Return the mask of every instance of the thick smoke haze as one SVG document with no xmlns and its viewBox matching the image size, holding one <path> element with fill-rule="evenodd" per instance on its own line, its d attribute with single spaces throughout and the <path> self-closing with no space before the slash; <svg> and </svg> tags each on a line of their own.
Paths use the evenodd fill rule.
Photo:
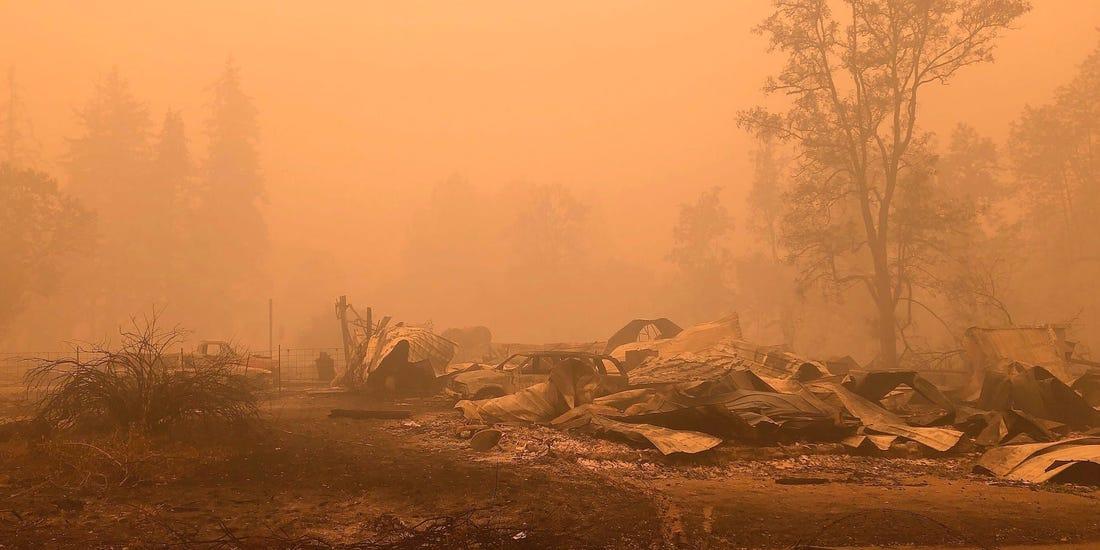
<svg viewBox="0 0 1100 550">
<path fill-rule="evenodd" d="M 234 301 L 207 307 L 178 302 L 171 292 L 145 287 L 136 303 L 162 306 L 165 317 L 209 338 L 231 338 L 257 346 L 267 343 L 267 297 L 275 303 L 275 341 L 286 345 L 323 346 L 340 342 L 331 306 L 338 294 L 406 322 L 431 322 L 438 328 L 486 324 L 500 341 L 582 341 L 602 339 L 631 317 L 668 315 L 683 325 L 739 311 L 749 336 L 778 342 L 785 337 L 772 318 L 789 305 L 775 297 L 772 276 L 743 267 L 768 254 L 747 205 L 754 174 L 755 138 L 737 126 L 738 112 L 755 105 L 782 106 L 782 97 L 766 97 L 760 87 L 783 61 L 753 29 L 772 11 L 769 1 L 640 2 L 607 0 L 541 3 L 500 1 L 464 2 L 0 2 L 0 67 L 12 69 L 34 135 L 35 166 L 56 178 L 63 190 L 72 188 L 69 151 L 81 133 L 78 112 L 114 70 L 148 114 L 150 144 L 155 144 L 166 113 L 178 111 L 196 167 L 206 161 L 211 140 L 207 131 L 216 85 L 231 58 L 256 114 L 267 245 L 240 269 L 258 268 L 258 277 L 230 289 Z M 1090 0 L 1041 1 L 996 43 L 995 62 L 973 66 L 946 85 L 928 87 L 920 122 L 945 149 L 957 124 L 965 123 L 1003 148 L 1026 106 L 1048 104 L 1100 41 L 1100 3 Z M 730 255 L 729 292 L 716 297 L 694 288 L 674 262 L 678 219 L 701 195 L 714 187 L 730 227 L 716 230 Z M 77 323 L 65 312 L 81 283 L 61 276 L 66 293 L 35 297 L 0 335 L 0 345 L 11 350 L 45 346 L 67 339 L 97 339 L 125 316 Z M 808 329 L 796 340 L 806 352 L 874 354 L 865 299 L 851 295 L 842 307 L 823 303 L 810 291 L 805 326 L 842 326 L 832 334 Z M 1070 307 L 1040 309 L 1021 297 L 1019 323 L 1062 322 L 1079 313 Z M 163 201 L 129 213 L 159 224 L 175 206 Z M 219 271 L 197 271 L 195 277 L 233 278 L 225 266 Z"/>
</svg>

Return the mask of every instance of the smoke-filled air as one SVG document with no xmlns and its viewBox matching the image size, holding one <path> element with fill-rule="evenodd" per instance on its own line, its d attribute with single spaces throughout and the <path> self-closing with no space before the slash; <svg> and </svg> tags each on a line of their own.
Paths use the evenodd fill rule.
<svg viewBox="0 0 1100 550">
<path fill-rule="evenodd" d="M 260 1 L 0 1 L 0 547 L 215 548 L 875 548 L 1087 547 L 1100 541 L 1100 303 L 1100 1 L 1077 0 L 411 1 L 266 2 Z"/>
</svg>

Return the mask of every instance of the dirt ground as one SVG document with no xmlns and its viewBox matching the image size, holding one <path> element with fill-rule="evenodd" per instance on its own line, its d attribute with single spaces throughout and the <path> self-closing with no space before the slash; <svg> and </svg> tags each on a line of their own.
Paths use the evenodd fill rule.
<svg viewBox="0 0 1100 550">
<path fill-rule="evenodd" d="M 461 547 L 457 541 L 481 540 L 492 548 L 790 548 L 798 545 L 840 547 L 1001 547 L 1026 546 L 1085 548 L 1100 544 L 1100 492 L 1096 488 L 1060 485 L 1030 486 L 1002 482 L 970 472 L 977 454 L 929 457 L 910 447 L 886 457 L 850 455 L 834 444 L 753 446 L 727 444 L 698 457 L 662 457 L 656 450 L 534 426 L 504 426 L 499 449 L 478 453 L 456 434 L 463 423 L 449 401 L 433 398 L 382 402 L 349 395 L 312 395 L 296 390 L 268 400 L 263 429 L 245 434 L 197 434 L 184 441 L 153 441 L 141 438 L 73 438 L 34 443 L 16 439 L 0 442 L 0 541 L 3 547 L 190 547 L 217 548 L 328 547 L 389 548 L 412 533 L 448 533 L 455 539 L 416 539 L 430 546 Z M 387 408 L 413 411 L 407 420 L 359 420 L 327 417 L 332 408 Z M 12 417 L 27 412 L 18 393 L 0 397 L 0 416 Z"/>
</svg>

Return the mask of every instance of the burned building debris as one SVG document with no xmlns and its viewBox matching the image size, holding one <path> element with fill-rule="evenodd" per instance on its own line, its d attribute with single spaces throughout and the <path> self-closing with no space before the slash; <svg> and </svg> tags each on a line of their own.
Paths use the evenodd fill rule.
<svg viewBox="0 0 1100 550">
<path fill-rule="evenodd" d="M 1100 0 L 848 0 L 469 2 L 153 2 L 0 2 L 0 280 L 0 548 L 412 549 L 639 549 L 1100 548 L 1100 85 Z"/>
<path fill-rule="evenodd" d="M 368 308 L 362 317 L 342 295 L 336 305 L 337 317 L 341 323 L 346 367 L 334 377 L 331 385 L 349 388 L 361 388 L 390 393 L 429 393 L 435 390 L 436 377 L 444 374 L 455 353 L 455 344 L 426 327 L 407 325 L 400 322 L 391 323 L 390 316 L 374 321 L 372 308 Z"/>
<path fill-rule="evenodd" d="M 1092 437 L 1076 437 L 1053 442 L 1013 445 L 993 448 L 984 453 L 975 468 L 1006 479 L 1035 483 L 1054 480 L 1094 482 L 1100 473 L 1100 438 Z"/>
<path fill-rule="evenodd" d="M 743 340 L 735 316 L 638 341 L 633 336 L 651 320 L 634 320 L 609 339 L 607 348 L 616 360 L 630 362 L 630 353 L 645 352 L 624 374 L 630 385 L 607 384 L 606 372 L 585 361 L 563 361 L 553 366 L 544 380 L 508 394 L 478 399 L 467 391 L 455 406 L 469 422 L 481 425 L 518 422 L 539 424 L 562 430 L 588 433 L 654 447 L 664 454 L 705 452 L 725 442 L 830 441 L 859 452 L 886 452 L 899 442 L 911 442 L 932 453 L 951 453 L 974 448 L 990 448 L 986 463 L 1004 462 L 999 453 L 1023 445 L 1049 445 L 1055 448 L 1063 438 L 1100 427 L 1100 417 L 1085 396 L 1047 369 L 1065 372 L 1069 347 L 1060 348 L 1061 334 L 1054 330 L 1024 329 L 971 330 L 966 334 L 972 348 L 968 355 L 977 385 L 964 392 L 943 390 L 917 371 L 869 371 L 850 360 L 814 361 L 777 346 L 762 346 Z M 1075 446 L 1043 459 L 1063 470 L 1086 471 L 1085 463 L 1093 460 L 1092 450 L 1079 448 L 1091 440 L 1072 440 Z M 1012 479 L 1028 479 L 1016 465 L 983 468 L 992 473 L 1016 471 Z M 1049 480 L 1061 474 L 1030 476 L 1035 480 Z M 1094 374 L 1077 380 L 1093 380 Z"/>
<path fill-rule="evenodd" d="M 505 345 L 492 343 L 489 329 L 482 327 L 445 332 L 462 345 L 423 327 L 394 322 L 388 317 L 376 321 L 369 307 L 363 317 L 343 297 L 337 306 L 346 345 L 347 368 L 338 373 L 332 384 L 389 394 L 441 393 L 457 400 L 455 407 L 470 425 L 469 436 L 497 425 L 532 424 L 654 447 L 664 454 L 696 454 L 727 443 L 834 442 L 854 452 L 887 452 L 900 443 L 916 445 L 927 453 L 956 453 L 963 449 L 988 449 L 978 470 L 1013 479 L 1045 481 L 1092 470 L 1094 442 L 1081 436 L 1100 426 L 1100 412 L 1094 409 L 1100 372 L 1073 355 L 1074 347 L 1058 326 L 985 329 L 973 327 L 964 335 L 964 358 L 972 380 L 966 388 L 942 388 L 916 370 L 868 370 L 849 358 L 819 361 L 801 356 L 781 346 L 761 345 L 745 340 L 736 315 L 684 328 L 666 318 L 631 320 L 604 342 L 569 344 Z M 496 431 L 491 439 L 494 446 L 501 435 Z"/>
<path fill-rule="evenodd" d="M 622 345 L 644 341 L 664 340 L 675 337 L 683 331 L 681 327 L 667 318 L 658 318 L 654 319 L 635 319 L 629 322 L 609 337 L 604 349 L 604 353 L 608 354 Z"/>
<path fill-rule="evenodd" d="M 472 326 L 474 327 L 452 328 L 445 330 L 439 335 L 455 344 L 456 351 L 453 359 L 457 362 L 470 362 L 491 360 L 493 356 L 492 333 L 489 328 L 482 326 Z"/>
</svg>

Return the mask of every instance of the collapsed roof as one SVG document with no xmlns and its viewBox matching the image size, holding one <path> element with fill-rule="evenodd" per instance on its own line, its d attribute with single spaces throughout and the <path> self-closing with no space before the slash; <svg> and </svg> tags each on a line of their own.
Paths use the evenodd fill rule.
<svg viewBox="0 0 1100 550">
<path fill-rule="evenodd" d="M 626 391 L 600 386 L 600 380 L 577 366 L 550 375 L 548 380 L 504 397 L 460 402 L 456 405 L 471 422 L 531 422 L 607 435 L 653 445 L 663 453 L 700 453 L 727 440 L 834 440 L 852 448 L 884 451 L 898 441 L 912 441 L 938 453 L 956 449 L 964 439 L 993 449 L 1008 444 L 1059 440 L 1074 431 L 1100 426 L 1100 415 L 1084 397 L 1044 367 L 1008 359 L 1012 354 L 1054 366 L 1060 365 L 1060 334 L 1042 329 L 974 329 L 968 334 L 976 351 L 992 366 L 979 381 L 979 391 L 969 396 L 949 396 L 915 371 L 866 371 L 848 360 L 839 372 L 828 362 L 808 360 L 777 346 L 759 346 L 741 339 L 736 316 L 687 328 L 673 337 L 618 345 L 611 356 L 645 352 L 645 356 L 628 372 L 630 385 Z M 1090 462 L 1093 450 L 1086 448 L 1072 458 L 1080 463 Z M 646 320 L 629 323 L 630 332 Z"/>
<path fill-rule="evenodd" d="M 978 370 L 999 372 L 1009 375 L 1013 362 L 1042 367 L 1056 376 L 1064 382 L 1069 383 L 1083 372 L 1073 372 L 1084 369 L 1072 368 L 1069 359 L 1073 353 L 1074 345 L 1066 340 L 1064 325 L 1041 325 L 997 328 L 970 327 L 964 334 L 964 346 L 967 358 L 972 368 Z"/>
<path fill-rule="evenodd" d="M 453 342 L 436 334 L 428 327 L 413 326 L 402 323 L 390 324 L 391 318 L 385 317 L 375 324 L 372 311 L 369 307 L 363 318 L 342 296 L 337 305 L 337 312 L 340 319 L 344 338 L 344 349 L 347 367 L 337 373 L 331 385 L 355 388 L 364 387 L 396 393 L 408 393 L 427 392 L 433 390 L 434 379 L 445 371 L 454 355 L 456 346 Z"/>
<path fill-rule="evenodd" d="M 729 339 L 743 339 L 742 332 L 737 313 L 716 321 L 698 324 L 678 332 L 670 338 L 640 341 L 619 345 L 613 348 L 609 354 L 617 359 L 630 363 L 630 355 L 639 352 L 649 355 L 662 356 L 670 356 L 678 353 L 703 351 Z"/>
<path fill-rule="evenodd" d="M 658 318 L 654 319 L 634 319 L 613 334 L 608 340 L 603 353 L 608 354 L 620 346 L 641 341 L 661 340 L 675 337 L 683 331 L 681 327 L 667 318 Z"/>
</svg>

